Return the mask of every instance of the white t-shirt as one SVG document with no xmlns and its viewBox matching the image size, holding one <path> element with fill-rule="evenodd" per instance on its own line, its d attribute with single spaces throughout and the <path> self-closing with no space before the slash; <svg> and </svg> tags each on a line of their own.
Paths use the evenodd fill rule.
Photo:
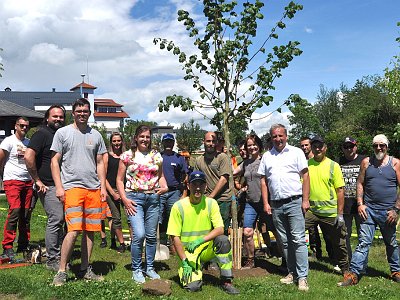
<svg viewBox="0 0 400 300">
<path fill-rule="evenodd" d="M 4 167 L 3 181 L 9 180 L 13 180 L 28 181 L 32 179 L 28 172 L 25 163 L 24 156 L 26 148 L 29 143 L 29 139 L 25 138 L 21 141 L 14 135 L 5 138 L 0 145 L 0 148 L 7 151 L 6 156 L 6 161 Z"/>
</svg>

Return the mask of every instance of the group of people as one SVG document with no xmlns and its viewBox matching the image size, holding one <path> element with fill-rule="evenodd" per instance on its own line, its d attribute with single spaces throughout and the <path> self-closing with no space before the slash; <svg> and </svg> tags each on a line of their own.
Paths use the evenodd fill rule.
<svg viewBox="0 0 400 300">
<path fill-rule="evenodd" d="M 344 276 L 343 281 L 337 284 L 342 287 L 357 284 L 360 278 L 366 271 L 369 251 L 377 225 L 379 226 L 385 245 L 392 278 L 395 282 L 400 282 L 399 250 L 396 239 L 396 228 L 400 203 L 400 195 L 398 188 L 400 181 L 400 169 L 399 160 L 388 155 L 389 140 L 382 134 L 376 135 L 372 141 L 373 155 L 369 157 L 362 156 L 357 153 L 357 141 L 351 137 L 346 137 L 342 145 L 344 156 L 338 164 L 326 156 L 327 145 L 323 137 L 303 138 L 300 145 L 302 150 L 287 144 L 287 130 L 282 124 L 272 125 L 270 132 L 273 148 L 264 154 L 258 171 L 261 175 L 261 182 L 264 211 L 272 216 L 287 263 L 288 275 L 280 280 L 283 284 L 291 284 L 297 282 L 299 291 L 307 291 L 309 287 L 307 279 L 308 273 L 308 253 L 304 231 L 309 230 L 311 250 L 316 252 L 316 258 L 321 257 L 321 252 L 318 227 L 320 227 L 332 256 Z M 350 241 L 353 217 L 357 223 L 358 244 L 352 256 Z"/>
<path fill-rule="evenodd" d="M 305 232 L 309 231 L 311 248 L 319 259 L 322 254 L 318 226 L 322 231 L 331 255 L 345 277 L 339 286 L 355 285 L 366 270 L 368 251 L 373 239 L 375 228 L 379 225 L 385 243 L 392 279 L 400 283 L 399 251 L 396 240 L 396 227 L 400 205 L 400 195 L 397 191 L 400 180 L 399 160 L 388 155 L 389 140 L 383 135 L 374 136 L 373 143 L 374 156 L 366 157 L 357 154 L 357 143 L 351 136 L 345 139 L 342 146 L 344 157 L 339 164 L 326 157 L 327 145 L 322 137 L 304 138 L 301 142 L 301 149 L 287 144 L 287 130 L 282 124 L 273 125 L 270 130 L 271 141 L 263 155 L 263 144 L 257 135 L 248 135 L 240 150 L 244 161 L 237 166 L 222 149 L 216 133 L 208 131 L 204 137 L 204 154 L 196 157 L 193 170 L 189 166 L 186 157 L 173 151 L 175 140 L 172 134 L 162 136 L 163 152 L 154 151 L 151 142 L 152 131 L 149 126 L 141 125 L 137 128 L 129 149 L 125 151 L 122 135 L 114 132 L 110 137 L 110 149 L 108 153 L 100 133 L 88 125 L 91 108 L 87 99 L 79 98 L 72 106 L 73 124 L 64 127 L 65 111 L 62 106 L 53 105 L 46 112 L 43 125 L 29 140 L 24 137 L 29 129 L 29 121 L 22 117 L 17 119 L 14 135 L 6 138 L 0 145 L 0 168 L 9 207 L 2 243 L 5 255 L 14 256 L 13 245 L 18 227 L 18 250 L 24 250 L 29 244 L 29 224 L 33 186 L 35 186 L 48 218 L 45 238 L 48 268 L 57 272 L 52 282 L 55 286 L 66 284 L 68 263 L 78 236 L 82 233 L 80 277 L 87 280 L 103 281 L 103 276 L 94 273 L 90 264 L 95 232 L 101 230 L 104 208 L 107 203 L 111 211 L 111 226 L 116 239 L 112 244 L 120 253 L 125 251 L 121 222 L 121 206 L 126 213 L 131 233 L 132 279 L 141 285 L 147 278 L 160 279 L 154 267 L 158 230 L 169 236 L 170 251 L 177 254 L 180 260 L 178 273 L 182 286 L 189 291 L 199 291 L 202 286 L 202 269 L 205 264 L 216 263 L 221 271 L 221 288 L 231 295 L 240 293 L 232 284 L 232 251 L 227 232 L 231 222 L 231 203 L 235 200 L 234 177 L 244 177 L 237 187 L 244 202 L 244 245 L 247 255 L 243 268 L 254 268 L 254 229 L 257 222 L 266 224 L 266 235 L 269 239 L 268 230 L 274 232 L 288 275 L 280 280 L 284 284 L 297 283 L 300 291 L 308 291 L 308 254 Z M 356 220 L 359 243 L 352 257 L 350 242 L 352 218 Z M 142 256 L 145 241 L 145 260 Z"/>
</svg>

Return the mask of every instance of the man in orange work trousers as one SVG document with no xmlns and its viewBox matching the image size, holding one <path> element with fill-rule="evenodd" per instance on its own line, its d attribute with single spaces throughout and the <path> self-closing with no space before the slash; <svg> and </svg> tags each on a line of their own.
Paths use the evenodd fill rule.
<svg viewBox="0 0 400 300">
<path fill-rule="evenodd" d="M 66 266 L 74 247 L 75 242 L 80 232 L 82 232 L 81 255 L 81 265 L 78 277 L 86 280 L 103 281 L 103 277 L 94 273 L 89 263 L 93 246 L 94 232 L 101 230 L 101 202 L 106 201 L 105 170 L 103 160 L 103 154 L 107 151 L 104 142 L 99 132 L 88 126 L 88 120 L 91 113 L 90 108 L 90 102 L 84 98 L 79 98 L 72 106 L 72 115 L 75 122 L 58 130 L 55 134 L 51 148 L 53 155 L 51 162 L 51 169 L 56 189 L 56 196 L 64 203 L 65 219 L 68 229 L 62 245 L 60 265 L 59 269 L 53 280 L 53 285 L 60 286 L 66 283 L 67 279 Z"/>
</svg>

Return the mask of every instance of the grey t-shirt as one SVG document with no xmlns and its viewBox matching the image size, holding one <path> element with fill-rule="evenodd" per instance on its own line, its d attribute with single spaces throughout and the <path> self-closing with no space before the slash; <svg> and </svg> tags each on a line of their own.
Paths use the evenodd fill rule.
<svg viewBox="0 0 400 300">
<path fill-rule="evenodd" d="M 95 129 L 88 127 L 85 133 L 83 133 L 71 124 L 56 131 L 51 148 L 52 151 L 62 154 L 61 163 L 61 180 L 65 190 L 78 187 L 89 189 L 98 189 L 100 186 L 100 182 L 98 178 L 96 158 L 98 154 L 103 154 L 107 151 L 101 134 Z"/>
<path fill-rule="evenodd" d="M 254 159 L 256 160 L 246 159 L 240 166 L 242 173 L 244 169 L 244 176 L 246 184 L 247 184 L 246 201 L 252 203 L 261 202 L 261 182 L 260 184 L 261 176 L 258 172 L 258 170 L 261 160 L 261 158 Z"/>
</svg>

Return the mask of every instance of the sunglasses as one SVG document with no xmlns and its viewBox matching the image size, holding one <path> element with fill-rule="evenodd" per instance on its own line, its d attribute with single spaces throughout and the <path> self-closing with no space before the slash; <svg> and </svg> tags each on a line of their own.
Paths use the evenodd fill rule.
<svg viewBox="0 0 400 300">
<path fill-rule="evenodd" d="M 382 148 L 380 149 L 387 147 L 387 145 L 385 144 L 373 144 L 373 148 L 377 149 L 378 148 Z"/>
<path fill-rule="evenodd" d="M 343 145 L 343 149 L 353 149 L 355 145 L 351 144 L 352 145 Z"/>
<path fill-rule="evenodd" d="M 15 124 L 18 125 L 21 129 L 24 128 L 29 128 L 29 125 L 23 124 Z"/>
</svg>

